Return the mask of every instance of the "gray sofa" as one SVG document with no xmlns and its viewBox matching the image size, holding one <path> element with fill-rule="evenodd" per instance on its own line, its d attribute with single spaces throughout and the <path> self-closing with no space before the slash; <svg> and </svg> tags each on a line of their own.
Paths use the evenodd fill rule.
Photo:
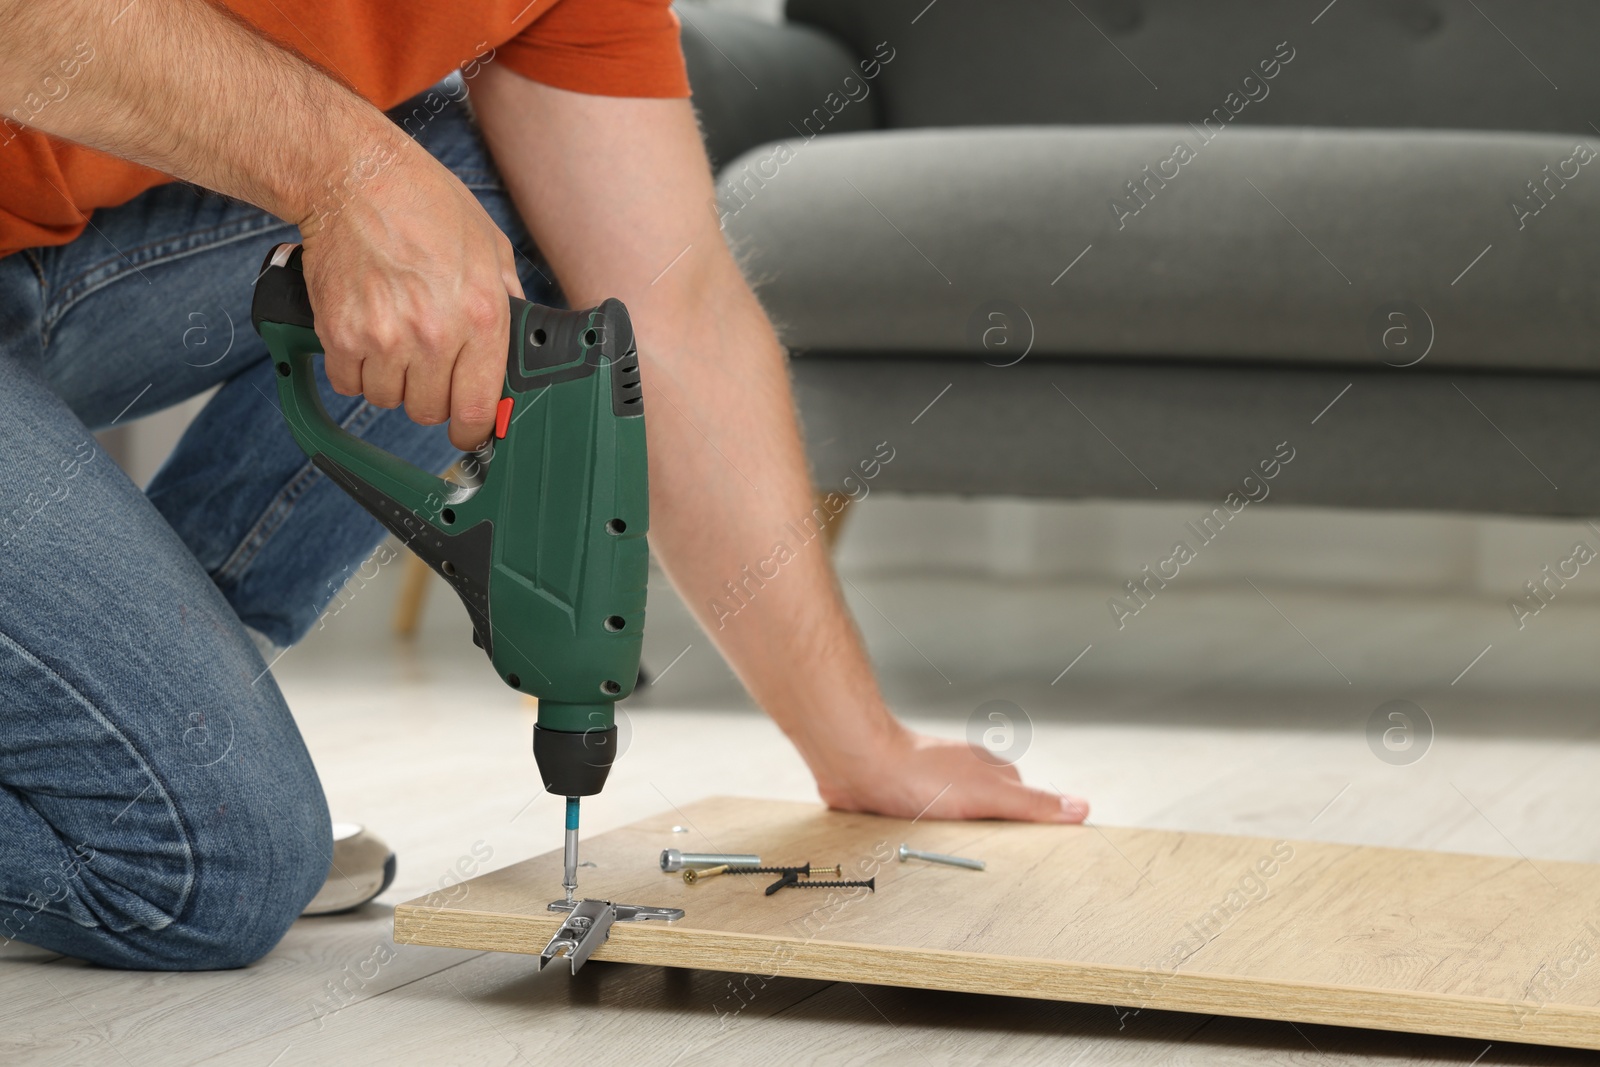
<svg viewBox="0 0 1600 1067">
<path fill-rule="evenodd" d="M 1600 514 L 1600 68 L 1593 61 L 1600 6 L 1586 0 L 1219 0 L 790 0 L 782 26 L 686 6 L 680 9 L 696 104 L 718 169 L 723 222 L 787 343 L 819 486 L 832 489 L 884 440 L 896 449 L 873 487 L 895 491 L 1220 501 L 1286 441 L 1296 456 L 1273 482 L 1273 502 L 1563 516 Z"/>
</svg>

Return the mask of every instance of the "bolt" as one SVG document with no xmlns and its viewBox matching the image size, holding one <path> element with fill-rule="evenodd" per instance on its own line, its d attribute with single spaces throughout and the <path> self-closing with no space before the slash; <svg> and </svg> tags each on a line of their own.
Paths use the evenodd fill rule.
<svg viewBox="0 0 1600 1067">
<path fill-rule="evenodd" d="M 664 849 L 661 854 L 660 861 L 661 871 L 672 872 L 688 867 L 699 867 L 726 864 L 746 865 L 753 866 L 761 864 L 760 857 L 752 854 L 726 854 L 682 852 L 676 849 Z"/>
<path fill-rule="evenodd" d="M 910 848 L 907 844 L 902 843 L 898 850 L 898 857 L 902 863 L 909 859 L 913 858 L 935 863 L 981 871 L 987 867 L 985 861 L 932 852 L 927 852 Z"/>
<path fill-rule="evenodd" d="M 814 867 L 808 863 L 803 865 L 793 866 L 766 866 L 728 865 L 727 873 L 740 874 L 784 874 L 794 872 L 801 876 L 830 875 L 837 877 L 842 875 L 842 865 L 836 865 L 829 867 Z"/>
<path fill-rule="evenodd" d="M 729 868 L 727 864 L 701 869 L 687 868 L 682 871 L 683 880 L 687 884 L 694 884 L 699 880 L 716 876 L 726 872 Z"/>
</svg>

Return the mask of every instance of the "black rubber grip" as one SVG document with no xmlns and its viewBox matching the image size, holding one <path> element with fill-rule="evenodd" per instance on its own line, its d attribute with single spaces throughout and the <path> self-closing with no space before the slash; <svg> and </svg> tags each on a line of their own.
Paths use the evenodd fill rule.
<svg viewBox="0 0 1600 1067">
<path fill-rule="evenodd" d="M 264 260 L 255 285 L 251 313 L 253 326 L 259 334 L 262 322 L 271 322 L 314 329 L 314 318 L 304 277 L 301 259 L 302 249 L 297 245 L 283 266 L 274 265 L 273 260 L 281 246 L 276 246 Z"/>
<path fill-rule="evenodd" d="M 616 727 L 573 732 L 545 729 L 535 725 L 533 739 L 533 751 L 546 791 L 561 796 L 592 796 L 601 792 L 608 776 L 617 751 L 618 731 Z"/>
</svg>

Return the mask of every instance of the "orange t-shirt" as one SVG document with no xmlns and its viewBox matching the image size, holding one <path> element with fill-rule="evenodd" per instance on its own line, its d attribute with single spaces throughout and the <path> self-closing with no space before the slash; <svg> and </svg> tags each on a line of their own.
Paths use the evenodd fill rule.
<svg viewBox="0 0 1600 1067">
<path fill-rule="evenodd" d="M 372 104 L 386 110 L 417 94 L 460 67 L 498 63 L 532 80 L 574 92 L 625 97 L 685 97 L 689 90 L 678 34 L 680 28 L 667 0 L 433 0 L 223 0 L 228 8 L 272 39 L 338 76 Z M 66 244 L 85 230 L 87 215 L 97 208 L 116 206 L 171 178 L 156 171 L 7 122 L 0 122 L 0 258 L 27 247 Z M 91 51 L 68 62 L 93 63 Z M 62 66 L 65 78 L 79 68 Z M 26 109 L 0 118 L 21 118 Z"/>
</svg>

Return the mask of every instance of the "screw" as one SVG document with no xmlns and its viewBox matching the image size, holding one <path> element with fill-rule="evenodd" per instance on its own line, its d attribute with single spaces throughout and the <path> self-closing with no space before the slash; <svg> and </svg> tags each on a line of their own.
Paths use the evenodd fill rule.
<svg viewBox="0 0 1600 1067">
<path fill-rule="evenodd" d="M 694 884 L 699 880 L 716 876 L 728 871 L 729 865 L 725 864 L 701 869 L 687 868 L 682 871 L 683 879 L 686 884 Z"/>
<path fill-rule="evenodd" d="M 898 849 L 899 860 L 903 863 L 908 859 L 913 858 L 935 863 L 982 871 L 987 867 L 985 861 L 913 849 L 903 842 Z"/>
<path fill-rule="evenodd" d="M 790 869 L 777 881 L 768 886 L 765 891 L 765 895 L 770 896 L 784 888 L 866 888 L 875 893 L 875 878 L 864 881 L 800 881 L 800 873 L 798 869 Z"/>
<path fill-rule="evenodd" d="M 729 865 L 726 873 L 741 874 L 759 873 L 768 874 L 786 874 L 792 871 L 802 876 L 831 875 L 837 877 L 842 875 L 842 865 L 837 865 L 830 867 L 815 867 L 809 864 L 794 866 L 759 866 Z"/>
</svg>

